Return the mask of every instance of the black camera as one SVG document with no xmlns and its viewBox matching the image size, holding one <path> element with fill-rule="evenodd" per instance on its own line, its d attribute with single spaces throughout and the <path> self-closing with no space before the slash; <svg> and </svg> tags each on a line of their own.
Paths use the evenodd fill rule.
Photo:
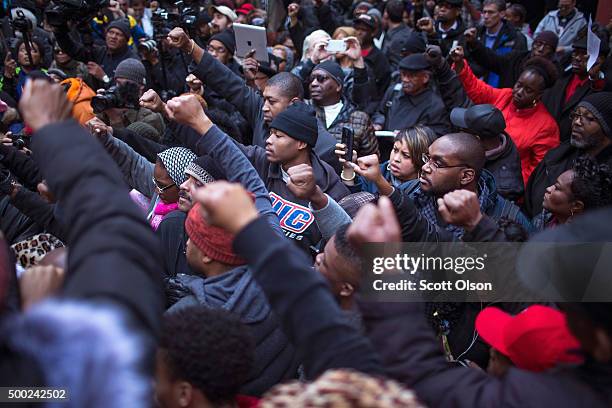
<svg viewBox="0 0 612 408">
<path fill-rule="evenodd" d="M 131 82 L 127 82 L 120 85 L 115 85 L 101 92 L 92 98 L 91 105 L 93 109 L 94 113 L 100 113 L 108 109 L 115 108 L 140 109 L 139 108 L 140 89 L 138 84 Z"/>
<path fill-rule="evenodd" d="M 45 10 L 45 16 L 48 23 L 54 27 L 63 27 L 69 21 L 74 21 L 78 23 L 83 23 L 88 21 L 103 8 L 110 6 L 110 0 L 52 0 Z"/>
<path fill-rule="evenodd" d="M 157 31 L 164 28 L 173 29 L 171 28 L 180 27 L 188 32 L 195 28 L 195 24 L 199 13 L 198 8 L 187 4 L 183 0 L 179 0 L 174 2 L 174 6 L 180 11 L 176 12 L 161 8 L 158 8 L 153 14 L 152 19 L 152 23 L 156 30 Z"/>
<path fill-rule="evenodd" d="M 27 18 L 22 10 L 17 10 L 15 16 L 10 20 L 10 24 L 11 24 L 14 30 L 23 33 L 28 33 L 33 30 L 33 26 L 32 21 Z"/>
<path fill-rule="evenodd" d="M 154 40 L 147 40 L 138 44 L 138 49 L 142 51 L 151 52 L 156 50 L 157 48 L 157 42 Z"/>
<path fill-rule="evenodd" d="M 24 148 L 25 147 L 29 146 L 29 138 L 23 131 L 19 131 L 21 132 L 15 134 L 9 133 L 7 134 L 10 138 L 12 141 L 12 145 L 16 148 L 20 150 Z"/>
</svg>

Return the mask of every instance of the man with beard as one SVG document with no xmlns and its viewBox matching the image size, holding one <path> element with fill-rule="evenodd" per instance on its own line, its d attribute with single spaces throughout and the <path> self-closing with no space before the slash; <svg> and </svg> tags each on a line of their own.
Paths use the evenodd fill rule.
<svg viewBox="0 0 612 408">
<path fill-rule="evenodd" d="M 185 257 L 186 243 L 188 238 L 184 228 L 184 224 L 187 214 L 193 205 L 192 196 L 195 189 L 202 187 L 206 184 L 225 178 L 223 173 L 209 156 L 203 156 L 194 160 L 185 170 L 186 180 L 180 185 L 178 206 L 180 211 L 175 211 L 167 215 L 160 224 L 156 232 L 162 244 L 162 249 L 164 253 L 165 271 L 168 277 L 175 276 L 180 273 L 185 274 L 192 274 Z"/>
<path fill-rule="evenodd" d="M 558 38 L 556 34 L 550 31 L 543 31 L 536 36 L 533 43 L 531 51 L 525 50 L 512 51 L 504 55 L 498 55 L 492 50 L 488 48 L 476 38 L 476 28 L 466 30 L 464 35 L 466 44 L 471 60 L 475 62 L 485 69 L 499 75 L 499 88 L 509 88 L 513 87 L 521 73 L 525 62 L 531 58 L 537 56 L 553 60 L 558 42 Z"/>
<path fill-rule="evenodd" d="M 398 130 L 408 128 L 419 124 L 430 127 L 439 135 L 445 134 L 449 128 L 448 113 L 442 100 L 437 91 L 434 91 L 430 85 L 432 81 L 431 65 L 423 54 L 413 54 L 402 59 L 399 65 L 402 87 L 402 92 L 396 92 L 393 87 L 388 90 L 379 107 L 378 111 L 372 118 L 375 130 Z"/>
<path fill-rule="evenodd" d="M 569 141 L 562 142 L 560 146 L 549 151 L 530 176 L 526 189 L 524 210 L 532 217 L 542 212 L 542 201 L 547 187 L 554 184 L 558 176 L 572 167 L 576 158 L 582 155 L 587 155 L 593 157 L 600 163 L 606 163 L 612 166 L 612 92 L 598 92 L 585 97 L 571 114 L 571 135 Z"/>
<path fill-rule="evenodd" d="M 109 24 L 106 30 L 105 39 L 106 45 L 101 47 L 96 45 L 89 47 L 79 43 L 74 42 L 69 35 L 69 30 L 65 28 L 55 29 L 56 38 L 60 48 L 73 58 L 86 63 L 90 75 L 97 80 L 97 88 L 107 87 L 109 85 L 117 67 L 121 61 L 130 58 L 138 58 L 135 52 L 128 47 L 128 42 L 131 36 L 129 24 L 127 20 L 121 19 L 113 21 Z"/>
<path fill-rule="evenodd" d="M 211 30 L 212 34 L 216 34 L 221 32 L 227 29 L 231 29 L 234 21 L 238 18 L 235 12 L 227 6 L 222 5 L 220 6 L 211 6 L 209 9 L 209 13 L 212 17 L 211 26 Z"/>
<path fill-rule="evenodd" d="M 586 96 L 601 90 L 612 90 L 612 84 L 605 78 L 601 69 L 610 51 L 608 35 L 601 35 L 600 40 L 599 55 L 594 66 L 587 72 L 587 64 L 589 57 L 587 50 L 587 35 L 577 40 L 572 45 L 573 49 L 571 55 L 571 70 L 566 70 L 553 87 L 544 94 L 542 101 L 552 116 L 557 120 L 560 131 L 560 141 L 567 141 L 570 137 L 571 122 L 570 115 L 580 101 Z"/>
<path fill-rule="evenodd" d="M 428 153 L 421 158 L 424 164 L 419 177 L 419 186 L 407 194 L 398 189 L 393 188 L 381 175 L 378 161 L 375 155 L 359 158 L 357 164 L 352 166 L 356 173 L 375 183 L 381 195 L 388 195 L 397 211 L 404 216 L 409 213 L 402 227 L 403 240 L 407 242 L 447 242 L 461 239 L 466 231 L 461 227 L 445 223 L 438 209 L 437 200 L 446 194 L 456 190 L 467 190 L 477 194 L 481 213 L 497 221 L 504 217 L 520 224 L 529 229 L 531 226 L 529 222 L 516 206 L 499 195 L 493 175 L 484 168 L 486 161 L 485 150 L 481 142 L 476 136 L 466 133 L 451 133 L 436 139 L 429 147 Z"/>
</svg>

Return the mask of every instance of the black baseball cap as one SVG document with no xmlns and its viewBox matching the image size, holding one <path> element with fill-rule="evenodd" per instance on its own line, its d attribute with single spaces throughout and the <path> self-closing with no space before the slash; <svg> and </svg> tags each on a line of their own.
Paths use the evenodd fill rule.
<svg viewBox="0 0 612 408">
<path fill-rule="evenodd" d="M 484 137 L 494 137 L 504 132 L 506 125 L 503 115 L 500 110 L 489 104 L 482 104 L 480 105 L 475 105 L 469 108 L 454 108 L 451 112 L 450 117 L 452 124 L 473 134 Z"/>
<path fill-rule="evenodd" d="M 454 7 L 462 7 L 463 5 L 463 0 L 440 0 L 436 1 L 436 4 L 439 5 L 443 3 L 446 3 Z"/>
<path fill-rule="evenodd" d="M 353 20 L 353 25 L 355 26 L 359 24 L 362 24 L 368 27 L 373 31 L 376 27 L 376 21 L 374 17 L 370 15 L 366 14 L 361 14 Z"/>
</svg>

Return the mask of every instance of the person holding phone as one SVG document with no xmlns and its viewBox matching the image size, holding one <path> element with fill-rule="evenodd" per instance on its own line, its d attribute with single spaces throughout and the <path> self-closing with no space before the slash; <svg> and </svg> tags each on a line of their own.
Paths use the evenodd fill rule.
<svg viewBox="0 0 612 408">
<path fill-rule="evenodd" d="M 423 163 L 420 157 L 428 152 L 429 145 L 436 139 L 436 134 L 429 127 L 417 126 L 400 131 L 395 137 L 389 159 L 380 165 L 380 172 L 375 174 L 385 179 L 387 183 L 401 191 L 406 191 L 414 189 L 418 186 L 418 179 Z M 336 153 L 340 156 L 340 161 L 344 163 L 344 167 L 342 179 L 352 192 L 365 191 L 375 194 L 379 193 L 376 180 L 370 177 L 361 175 L 355 176 L 353 168 L 346 160 L 347 148 L 346 144 L 342 143 L 337 145 Z M 350 161 L 356 164 L 358 155 L 353 154 Z"/>
</svg>

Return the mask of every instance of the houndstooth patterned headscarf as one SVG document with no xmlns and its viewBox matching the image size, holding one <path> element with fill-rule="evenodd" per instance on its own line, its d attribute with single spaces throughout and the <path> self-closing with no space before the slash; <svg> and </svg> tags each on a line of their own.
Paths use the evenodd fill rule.
<svg viewBox="0 0 612 408">
<path fill-rule="evenodd" d="M 190 150 L 183 147 L 172 147 L 158 154 L 159 159 L 161 160 L 169 175 L 173 182 L 179 187 L 186 179 L 185 170 L 190 163 L 198 157 Z"/>
</svg>

